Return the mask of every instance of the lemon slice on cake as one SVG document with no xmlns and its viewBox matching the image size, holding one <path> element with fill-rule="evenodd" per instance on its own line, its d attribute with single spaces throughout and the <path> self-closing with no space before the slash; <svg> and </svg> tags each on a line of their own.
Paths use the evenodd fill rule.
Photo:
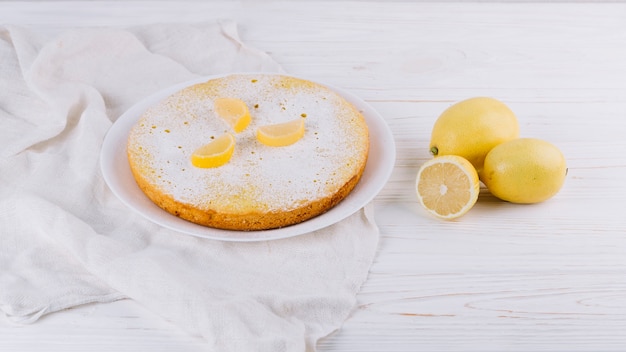
<svg viewBox="0 0 626 352">
<path fill-rule="evenodd" d="M 420 167 L 416 179 L 416 190 L 418 199 L 426 210 L 437 217 L 444 219 L 453 219 L 462 216 L 473 207 L 477 200 L 480 186 L 477 171 L 471 163 L 462 157 L 454 155 L 437 156 L 427 161 Z"/>
<path fill-rule="evenodd" d="M 290 145 L 298 141 L 304 136 L 305 128 L 304 118 L 299 118 L 282 123 L 262 126 L 257 129 L 257 139 L 263 144 L 274 147 L 280 147 Z"/>
<path fill-rule="evenodd" d="M 230 159 L 234 151 L 235 143 L 235 139 L 233 135 L 229 133 L 225 133 L 207 144 L 195 150 L 191 157 L 191 164 L 200 168 L 213 168 L 221 166 L 227 163 Z"/>
<path fill-rule="evenodd" d="M 217 98 L 214 102 L 214 107 L 216 114 L 230 125 L 236 133 L 240 133 L 247 128 L 251 121 L 251 116 L 248 107 L 242 100 L 234 98 L 227 98 L 223 97 L 221 98 Z"/>
</svg>

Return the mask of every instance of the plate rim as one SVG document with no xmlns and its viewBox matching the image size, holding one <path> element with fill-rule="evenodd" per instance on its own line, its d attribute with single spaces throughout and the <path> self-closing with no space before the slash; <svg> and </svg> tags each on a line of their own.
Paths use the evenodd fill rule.
<svg viewBox="0 0 626 352">
<path fill-rule="evenodd" d="M 160 89 L 137 101 L 113 122 L 104 137 L 100 153 L 100 171 L 109 189 L 124 205 L 151 222 L 179 233 L 198 237 L 230 242 L 249 242 L 284 239 L 319 230 L 339 222 L 354 214 L 373 200 L 387 183 L 395 166 L 396 152 L 395 141 L 390 128 L 382 116 L 369 104 L 354 94 L 344 89 L 310 79 L 283 73 L 261 72 L 242 72 L 201 76 Z M 131 174 L 131 182 L 144 198 L 132 200 L 119 184 L 130 171 L 126 154 L 126 141 L 131 128 L 149 106 L 186 87 L 213 79 L 237 74 L 278 75 L 307 80 L 331 89 L 354 105 L 363 115 L 368 126 L 370 143 L 368 159 L 361 179 L 352 192 L 342 201 L 324 213 L 300 223 L 276 229 L 247 231 L 227 230 L 213 228 L 192 223 L 171 214 L 157 206 L 140 190 Z M 171 218 L 172 223 L 159 221 L 149 212 L 156 212 L 167 219 Z M 372 165 L 374 156 L 378 159 L 376 165 Z M 142 203 L 149 209 L 143 209 L 138 206 Z M 376 181 L 374 185 L 364 184 Z M 118 160 L 123 153 L 123 161 Z M 120 166 L 125 170 L 116 170 Z M 176 227 L 172 224 L 182 224 Z M 359 192 L 362 188 L 366 190 Z"/>
</svg>

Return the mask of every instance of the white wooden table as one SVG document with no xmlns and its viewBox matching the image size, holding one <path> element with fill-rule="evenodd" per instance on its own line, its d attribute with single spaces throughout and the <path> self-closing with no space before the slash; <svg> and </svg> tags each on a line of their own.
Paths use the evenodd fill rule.
<svg viewBox="0 0 626 352">
<path fill-rule="evenodd" d="M 358 297 L 358 305 L 341 330 L 319 342 L 320 351 L 626 351 L 626 141 L 626 3 L 444 3 L 394 2 L 382 1 L 352 2 L 281 2 L 277 1 L 205 2 L 158 1 L 118 2 L 0 2 L 0 23 L 11 23 L 56 30 L 69 26 L 120 26 L 161 22 L 195 22 L 225 17 L 236 20 L 243 41 L 268 53 L 290 73 L 305 76 L 350 90 L 367 101 L 385 117 L 396 138 L 398 157 L 391 180 L 375 200 L 377 221 L 382 233 L 379 251 L 369 277 Z M 500 202 L 483 189 L 476 207 L 456 222 L 443 222 L 430 217 L 419 207 L 414 194 L 414 178 L 418 168 L 428 157 L 429 132 L 438 114 L 453 102 L 476 95 L 496 97 L 505 102 L 519 115 L 522 136 L 543 138 L 560 147 L 568 159 L 569 173 L 565 186 L 556 197 L 542 204 L 523 206 Z M 108 304 L 90 305 L 52 314 L 31 325 L 13 325 L 0 315 L 0 351 L 203 351 L 203 343 L 129 300 Z"/>
</svg>

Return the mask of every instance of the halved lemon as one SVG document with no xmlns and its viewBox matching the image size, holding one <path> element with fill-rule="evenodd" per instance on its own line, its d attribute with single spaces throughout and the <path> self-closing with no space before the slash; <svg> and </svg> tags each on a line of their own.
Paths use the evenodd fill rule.
<svg viewBox="0 0 626 352">
<path fill-rule="evenodd" d="M 277 147 L 290 145 L 298 141 L 304 136 L 305 128 L 304 118 L 299 118 L 282 123 L 262 126 L 257 129 L 257 139 L 262 143 L 268 146 Z"/>
<path fill-rule="evenodd" d="M 218 116 L 227 122 L 237 134 L 241 132 L 251 123 L 251 116 L 248 107 L 242 100 L 234 98 L 217 98 L 214 102 L 214 108 Z"/>
<path fill-rule="evenodd" d="M 427 161 L 420 167 L 416 179 L 416 186 L 417 198 L 427 211 L 439 218 L 448 220 L 460 217 L 469 211 L 477 201 L 480 187 L 477 171 L 471 163 L 462 157 L 454 155 L 437 156 Z"/>
<path fill-rule="evenodd" d="M 233 135 L 229 133 L 225 133 L 207 144 L 195 150 L 191 157 L 191 164 L 200 168 L 213 168 L 221 166 L 227 163 L 230 159 L 234 151 L 235 143 L 235 139 Z"/>
</svg>

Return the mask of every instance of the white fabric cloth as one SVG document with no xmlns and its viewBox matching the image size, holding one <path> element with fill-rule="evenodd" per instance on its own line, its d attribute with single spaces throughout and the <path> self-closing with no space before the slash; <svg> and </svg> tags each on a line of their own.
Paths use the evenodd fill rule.
<svg viewBox="0 0 626 352">
<path fill-rule="evenodd" d="M 164 87 L 204 75 L 229 72 L 258 71 L 282 71 L 279 65 L 264 53 L 239 41 L 236 24 L 230 21 L 191 25 L 154 25 L 132 28 L 69 29 L 52 35 L 12 26 L 0 27 L 0 243 L 0 309 L 14 322 L 31 323 L 42 315 L 87 303 L 132 299 L 193 334 L 204 337 L 209 351 L 314 351 L 317 340 L 338 329 L 355 307 L 357 291 L 366 279 L 376 251 L 379 234 L 369 206 L 341 222 L 316 232 L 282 240 L 249 243 L 223 242 L 181 234 L 155 225 L 126 208 L 108 189 L 100 174 L 99 157 L 103 137 L 116 118 L 140 99 Z"/>
</svg>

